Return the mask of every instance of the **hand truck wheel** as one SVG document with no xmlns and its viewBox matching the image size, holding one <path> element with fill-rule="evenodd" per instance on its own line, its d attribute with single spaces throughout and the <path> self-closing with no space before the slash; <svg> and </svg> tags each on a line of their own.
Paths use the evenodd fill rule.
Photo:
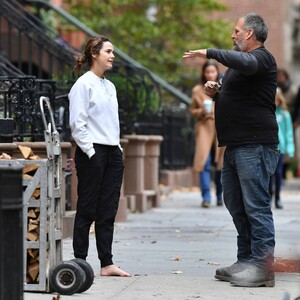
<svg viewBox="0 0 300 300">
<path fill-rule="evenodd" d="M 84 292 L 90 288 L 94 281 L 94 272 L 91 266 L 86 260 L 78 258 L 77 258 L 70 260 L 76 263 L 82 268 L 85 273 L 85 279 L 81 287 L 77 292 L 80 293 Z"/>
<path fill-rule="evenodd" d="M 58 293 L 62 295 L 72 295 L 80 290 L 85 279 L 85 274 L 83 270 L 77 263 L 70 261 L 64 261 L 59 264 L 50 270 L 49 277 L 51 290 Z"/>
</svg>

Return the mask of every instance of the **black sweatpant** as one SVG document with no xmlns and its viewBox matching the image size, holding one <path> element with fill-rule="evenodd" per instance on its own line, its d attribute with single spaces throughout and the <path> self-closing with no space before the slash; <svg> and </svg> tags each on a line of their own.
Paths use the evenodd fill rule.
<svg viewBox="0 0 300 300">
<path fill-rule="evenodd" d="M 77 191 L 78 195 L 77 210 L 75 218 L 73 237 L 73 241 L 74 257 L 79 258 L 86 259 L 88 254 L 90 225 L 95 221 L 95 232 L 98 255 L 102 267 L 113 264 L 112 259 L 112 246 L 115 216 L 117 212 L 118 207 L 124 167 L 122 153 L 118 146 L 113 146 L 94 144 L 96 154 L 90 159 L 78 146 L 75 155 L 75 159 L 78 182 Z"/>
</svg>

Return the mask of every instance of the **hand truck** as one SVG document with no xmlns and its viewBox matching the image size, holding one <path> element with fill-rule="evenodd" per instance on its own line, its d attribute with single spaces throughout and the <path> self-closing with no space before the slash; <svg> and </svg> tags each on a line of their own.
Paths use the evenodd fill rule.
<svg viewBox="0 0 300 300">
<path fill-rule="evenodd" d="M 80 293 L 86 291 L 92 284 L 94 280 L 94 273 L 92 268 L 85 260 L 79 259 L 74 259 L 70 261 L 62 261 L 62 209 L 61 205 L 62 189 L 62 162 L 59 132 L 56 129 L 53 115 L 49 99 L 42 96 L 40 99 L 40 106 L 45 129 L 44 133 L 46 146 L 48 164 L 47 171 L 47 178 L 49 209 L 49 270 L 48 291 L 53 291 L 61 294 L 70 295 L 74 293 Z M 47 107 L 50 121 L 47 125 L 46 118 L 46 114 L 44 110 L 45 105 Z"/>
</svg>

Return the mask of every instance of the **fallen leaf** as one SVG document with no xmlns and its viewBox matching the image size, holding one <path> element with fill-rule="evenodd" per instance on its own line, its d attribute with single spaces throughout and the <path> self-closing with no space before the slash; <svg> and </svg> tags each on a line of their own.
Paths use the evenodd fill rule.
<svg viewBox="0 0 300 300">
<path fill-rule="evenodd" d="M 177 257 L 170 259 L 173 261 L 180 261 L 181 260 L 180 257 L 176 256 Z"/>
<path fill-rule="evenodd" d="M 221 264 L 217 262 L 216 262 L 208 262 L 209 265 L 215 265 L 216 266 Z"/>
</svg>

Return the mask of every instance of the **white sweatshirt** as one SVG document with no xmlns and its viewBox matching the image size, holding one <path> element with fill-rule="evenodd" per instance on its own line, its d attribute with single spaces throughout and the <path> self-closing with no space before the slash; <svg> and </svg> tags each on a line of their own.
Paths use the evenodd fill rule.
<svg viewBox="0 0 300 300">
<path fill-rule="evenodd" d="M 113 83 L 106 79 L 102 79 L 91 71 L 89 71 L 79 77 L 71 89 L 68 95 L 69 99 L 70 121 L 71 132 L 74 139 L 78 146 L 91 158 L 95 152 L 93 145 L 92 143 L 108 145 L 119 145 L 120 139 L 120 134 L 118 110 L 118 104 L 115 86 Z"/>
</svg>

